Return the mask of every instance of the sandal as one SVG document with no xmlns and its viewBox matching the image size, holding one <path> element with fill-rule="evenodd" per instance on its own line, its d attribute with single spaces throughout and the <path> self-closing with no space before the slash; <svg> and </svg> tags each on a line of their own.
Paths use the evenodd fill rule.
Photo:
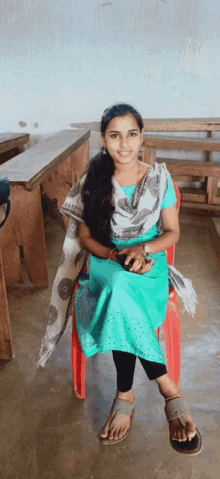
<svg viewBox="0 0 220 479">
<path fill-rule="evenodd" d="M 125 400 L 117 398 L 115 398 L 111 409 L 112 412 L 115 412 L 115 416 L 113 418 L 110 424 L 109 431 L 111 430 L 115 423 L 119 415 L 130 415 L 132 419 L 132 417 L 134 413 L 134 407 L 135 401 L 134 399 L 134 404 L 132 404 Z M 123 437 L 116 439 L 112 439 L 99 437 L 103 445 L 110 445 L 115 444 L 125 439 L 129 433 L 130 427 Z"/>
<path fill-rule="evenodd" d="M 202 450 L 203 444 L 201 434 L 196 427 L 196 435 L 192 438 L 187 438 L 187 440 L 181 442 L 170 438 L 170 442 L 172 447 L 178 452 L 179 452 L 191 455 L 198 455 Z M 178 397 L 170 400 L 166 403 L 165 407 L 165 411 L 166 417 L 168 421 L 178 418 L 186 431 L 188 429 L 185 422 L 181 417 L 184 413 L 188 413 L 190 412 L 186 402 L 183 398 Z"/>
</svg>

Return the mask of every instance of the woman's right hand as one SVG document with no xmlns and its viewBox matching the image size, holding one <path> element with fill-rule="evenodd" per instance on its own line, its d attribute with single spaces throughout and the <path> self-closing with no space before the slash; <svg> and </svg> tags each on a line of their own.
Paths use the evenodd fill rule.
<svg viewBox="0 0 220 479">
<path fill-rule="evenodd" d="M 144 266 L 137 271 L 134 272 L 137 274 L 143 274 L 150 271 L 154 263 L 154 260 L 150 258 L 147 258 L 145 259 L 146 263 Z"/>
<path fill-rule="evenodd" d="M 139 268 L 139 269 L 135 271 L 130 271 L 137 274 L 143 274 L 147 272 L 152 268 L 154 262 L 155 261 L 150 258 L 145 258 L 145 264 Z M 113 251 L 111 255 L 111 259 L 114 261 L 119 263 L 120 264 L 121 264 L 119 260 L 116 257 L 116 256 L 118 253 L 117 251 Z"/>
</svg>

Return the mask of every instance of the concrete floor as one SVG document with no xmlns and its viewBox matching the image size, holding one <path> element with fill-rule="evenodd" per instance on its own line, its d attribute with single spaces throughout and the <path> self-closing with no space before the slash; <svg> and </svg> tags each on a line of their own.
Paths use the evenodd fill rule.
<svg viewBox="0 0 220 479">
<path fill-rule="evenodd" d="M 24 283 L 8 288 L 8 294 L 13 342 L 14 359 L 9 362 L 1 361 L 0 366 L 0 426 L 0 479 L 67 479 L 71 478 L 86 479 L 181 479 L 215 479 L 219 478 L 220 452 L 220 430 L 219 367 L 220 363 L 219 336 L 220 331 L 219 318 L 220 301 L 219 286 L 220 273 L 217 264 L 217 257 L 209 237 L 211 219 L 207 216 L 195 215 L 184 212 L 180 213 L 181 237 L 176 249 L 176 266 L 187 277 L 191 279 L 198 295 L 197 313 L 194 319 L 183 311 L 183 306 L 180 299 L 182 343 L 181 389 L 187 400 L 193 418 L 202 435 L 204 446 L 200 456 L 190 457 L 174 452 L 169 443 L 168 425 L 164 413 L 164 403 L 155 382 L 149 382 L 139 361 L 137 361 L 133 386 L 136 398 L 136 414 L 133 419 L 129 436 L 119 444 L 107 447 L 100 444 L 99 434 L 109 412 L 116 390 L 116 377 L 112 354 L 97 354 L 86 361 L 86 400 L 75 399 L 72 387 L 71 354 L 71 325 L 43 370 L 36 369 L 41 341 L 45 331 L 52 284 L 58 266 L 65 234 L 61 216 L 55 208 L 44 214 L 50 288 L 37 289 L 29 280 L 24 263 L 23 268 Z M 161 344 L 164 352 L 164 342 L 162 337 Z"/>
</svg>

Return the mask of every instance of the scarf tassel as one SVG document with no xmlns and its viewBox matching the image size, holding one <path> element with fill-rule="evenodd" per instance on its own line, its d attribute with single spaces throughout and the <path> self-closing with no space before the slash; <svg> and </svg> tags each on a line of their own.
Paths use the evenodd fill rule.
<svg viewBox="0 0 220 479">
<path fill-rule="evenodd" d="M 169 281 L 171 285 L 177 293 L 181 298 L 183 302 L 185 310 L 186 311 L 194 317 L 196 308 L 196 304 L 198 304 L 197 295 L 192 285 L 192 281 L 190 279 L 186 278 L 172 265 L 168 265 Z"/>
</svg>

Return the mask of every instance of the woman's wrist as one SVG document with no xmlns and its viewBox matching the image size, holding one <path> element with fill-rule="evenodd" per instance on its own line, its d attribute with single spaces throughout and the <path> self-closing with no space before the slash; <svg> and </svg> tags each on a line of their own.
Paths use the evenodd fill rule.
<svg viewBox="0 0 220 479">
<path fill-rule="evenodd" d="M 161 235 L 154 239 L 148 242 L 142 244 L 146 253 L 144 254 L 153 254 L 161 252 L 166 250 L 171 246 L 175 245 L 178 242 L 179 238 L 179 233 L 174 231 L 166 231 Z M 149 246 L 149 252 L 146 251 L 148 248 Z"/>
</svg>

